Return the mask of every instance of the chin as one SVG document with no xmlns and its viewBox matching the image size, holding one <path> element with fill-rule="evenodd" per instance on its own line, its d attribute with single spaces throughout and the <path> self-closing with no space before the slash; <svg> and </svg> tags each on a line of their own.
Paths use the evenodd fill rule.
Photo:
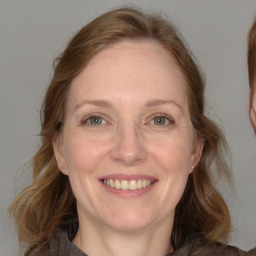
<svg viewBox="0 0 256 256">
<path fill-rule="evenodd" d="M 108 219 L 105 219 L 105 223 L 110 227 L 116 230 L 122 231 L 125 232 L 133 232 L 137 231 L 142 230 L 148 227 L 154 222 L 155 218 L 155 217 L 150 214 L 144 212 L 134 211 L 128 211 L 124 212 L 122 211 L 118 211 L 113 214 L 110 215 Z"/>
</svg>

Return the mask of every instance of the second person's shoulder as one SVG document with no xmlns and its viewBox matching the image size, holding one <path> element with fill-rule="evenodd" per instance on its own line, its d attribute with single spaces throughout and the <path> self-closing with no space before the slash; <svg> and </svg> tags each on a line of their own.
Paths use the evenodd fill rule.
<svg viewBox="0 0 256 256">
<path fill-rule="evenodd" d="M 190 240 L 191 241 L 186 241 L 186 243 L 174 253 L 171 255 L 176 256 L 228 256 L 254 256 L 254 254 L 250 254 L 234 246 L 227 245 L 217 242 L 211 242 L 205 239 L 201 236 L 197 236 Z"/>
</svg>

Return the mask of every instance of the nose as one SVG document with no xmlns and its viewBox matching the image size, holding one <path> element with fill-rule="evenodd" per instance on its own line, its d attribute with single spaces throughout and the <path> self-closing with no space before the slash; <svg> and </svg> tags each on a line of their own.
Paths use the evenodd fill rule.
<svg viewBox="0 0 256 256">
<path fill-rule="evenodd" d="M 140 137 L 139 129 L 138 125 L 132 120 L 124 120 L 118 124 L 118 128 L 117 133 L 115 137 L 115 142 L 113 147 L 111 151 L 111 158 L 115 161 L 117 161 L 123 164 L 128 166 L 132 166 L 140 163 L 144 161 L 147 157 L 147 152 L 141 136 Z"/>
</svg>

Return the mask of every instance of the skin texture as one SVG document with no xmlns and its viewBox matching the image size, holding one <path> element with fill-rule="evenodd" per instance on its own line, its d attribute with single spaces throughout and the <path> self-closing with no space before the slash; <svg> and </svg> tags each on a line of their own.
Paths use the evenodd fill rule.
<svg viewBox="0 0 256 256">
<path fill-rule="evenodd" d="M 59 169 L 65 174 L 69 176 L 72 188 L 77 201 L 78 214 L 80 226 L 77 234 L 73 242 L 82 250 L 89 255 L 120 255 L 120 251 L 125 255 L 165 255 L 173 248 L 169 245 L 175 209 L 184 191 L 188 177 L 199 160 L 203 146 L 202 140 L 197 140 L 190 119 L 185 80 L 175 61 L 163 47 L 153 42 L 140 42 L 122 41 L 104 49 L 94 56 L 87 66 L 72 82 L 67 102 L 65 122 L 61 136 L 54 141 L 54 150 Z M 131 192 L 125 195 L 121 190 L 116 193 L 109 191 L 99 178 L 108 176 L 139 177 L 146 175 L 152 177 L 156 182 L 144 193 Z M 88 114 L 103 115 L 106 127 L 118 121 L 118 128 L 112 135 L 101 138 L 88 136 L 85 130 L 87 126 L 82 122 Z M 166 119 L 164 125 L 155 125 L 154 116 L 166 116 L 172 120 Z"/>
</svg>

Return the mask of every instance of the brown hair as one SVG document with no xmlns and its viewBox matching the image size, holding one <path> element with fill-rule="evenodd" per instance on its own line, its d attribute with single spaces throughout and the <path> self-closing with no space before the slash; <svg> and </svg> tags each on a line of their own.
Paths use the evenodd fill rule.
<svg viewBox="0 0 256 256">
<path fill-rule="evenodd" d="M 53 77 L 46 94 L 42 107 L 42 126 L 41 135 L 42 145 L 33 159 L 33 183 L 28 187 L 15 199 L 10 208 L 10 213 L 17 225 L 20 241 L 26 242 L 29 247 L 40 244 L 50 238 L 62 224 L 65 219 L 72 215 L 76 215 L 76 201 L 71 189 L 69 179 L 58 170 L 54 156 L 52 142 L 54 137 L 59 131 L 59 120 L 64 120 L 65 110 L 65 104 L 71 81 L 82 71 L 90 59 L 103 48 L 118 41 L 126 39 L 139 41 L 146 40 L 158 42 L 174 56 L 187 82 L 190 114 L 194 128 L 203 138 L 205 143 L 201 158 L 197 166 L 189 177 L 185 191 L 176 209 L 174 224 L 171 240 L 175 248 L 180 247 L 184 240 L 188 231 L 193 230 L 199 232 L 210 241 L 227 240 L 231 227 L 231 222 L 228 209 L 223 199 L 216 189 L 215 182 L 218 177 L 223 175 L 229 179 L 231 174 L 224 158 L 224 152 L 227 148 L 224 137 L 220 129 L 204 115 L 204 82 L 200 71 L 177 31 L 173 26 L 159 15 L 148 15 L 132 8 L 121 8 L 104 14 L 94 20 L 78 32 L 69 43 L 65 50 L 59 58 Z"/>
<path fill-rule="evenodd" d="M 249 104 L 249 111 L 251 111 L 252 105 L 252 101 L 255 88 L 254 83 L 255 76 L 256 70 L 256 17 L 249 31 L 248 36 L 248 46 L 247 57 L 248 67 L 249 83 L 250 87 Z M 254 127 L 255 131 L 256 133 L 256 127 Z"/>
</svg>

